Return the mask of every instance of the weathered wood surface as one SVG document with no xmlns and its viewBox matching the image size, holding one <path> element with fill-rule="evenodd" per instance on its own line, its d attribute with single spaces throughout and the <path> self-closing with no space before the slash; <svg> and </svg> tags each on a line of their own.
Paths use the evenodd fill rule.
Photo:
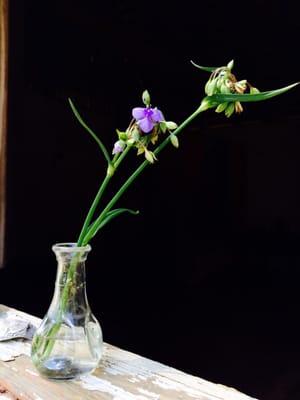
<svg viewBox="0 0 300 400">
<path fill-rule="evenodd" d="M 245 400 L 253 400 L 253 399 L 231 388 L 209 382 L 200 378 L 189 375 L 177 370 L 107 344 L 105 344 L 105 352 L 99 368 L 91 375 L 76 381 L 60 382 L 47 380 L 39 376 L 28 355 L 28 343 L 19 341 L 18 353 L 20 350 L 20 343 L 24 345 L 24 354 L 16 357 L 14 361 L 4 362 L 0 360 L 0 393 L 2 387 L 3 396 L 13 396 L 2 398 L 0 394 L 0 400 L 8 399 L 27 400 L 132 400 Z M 37 318 L 18 312 L 22 315 L 26 315 L 34 325 L 40 322 Z M 8 308 L 0 305 L 0 311 Z M 1 354 L 1 346 L 5 346 L 2 341 L 0 345 L 0 356 Z"/>
<path fill-rule="evenodd" d="M 0 269 L 3 263 L 4 251 L 5 205 L 5 166 L 6 162 L 5 158 L 6 154 L 6 122 L 7 118 L 6 114 L 7 106 L 7 62 L 8 48 L 7 44 L 8 40 L 8 13 L 7 9 L 8 4 L 8 0 L 0 0 Z"/>
</svg>

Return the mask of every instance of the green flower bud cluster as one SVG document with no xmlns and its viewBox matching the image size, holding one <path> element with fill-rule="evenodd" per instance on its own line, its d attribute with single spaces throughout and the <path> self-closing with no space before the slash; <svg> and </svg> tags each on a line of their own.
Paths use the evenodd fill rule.
<svg viewBox="0 0 300 400">
<path fill-rule="evenodd" d="M 157 159 L 154 153 L 148 149 L 149 144 L 155 145 L 159 139 L 159 135 L 162 134 L 169 133 L 171 142 L 174 147 L 179 148 L 179 142 L 177 136 L 173 132 L 177 127 L 176 123 L 172 121 L 162 121 L 154 127 L 151 133 L 147 135 L 140 135 L 138 139 L 134 145 L 137 149 L 137 155 L 144 154 L 146 159 L 151 163 L 154 163 Z"/>
<path fill-rule="evenodd" d="M 208 98 L 216 94 L 244 94 L 248 87 L 250 93 L 259 93 L 259 90 L 250 85 L 247 80 L 243 80 L 237 81 L 236 77 L 231 73 L 234 63 L 233 59 L 225 66 L 217 68 L 212 72 L 208 81 L 205 86 L 205 93 L 207 94 Z M 241 113 L 244 109 L 239 101 L 234 102 L 227 102 L 216 104 L 211 103 L 207 108 L 210 108 L 216 106 L 216 112 L 219 113 L 225 112 L 226 117 L 230 117 L 234 113 Z"/>
<path fill-rule="evenodd" d="M 132 146 L 139 140 L 140 134 L 139 129 L 132 122 L 127 129 L 126 131 L 120 131 L 117 129 L 118 140 L 119 141 L 115 142 L 114 147 L 113 154 L 117 154 L 123 151 L 126 147 L 127 146 Z"/>
</svg>

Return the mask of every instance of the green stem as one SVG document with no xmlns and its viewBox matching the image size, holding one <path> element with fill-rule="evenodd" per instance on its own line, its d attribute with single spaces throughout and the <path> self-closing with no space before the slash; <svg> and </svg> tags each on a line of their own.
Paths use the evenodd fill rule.
<svg viewBox="0 0 300 400">
<path fill-rule="evenodd" d="M 95 212 L 97 206 L 109 182 L 112 176 L 108 175 L 106 175 L 106 176 L 102 183 L 90 208 L 85 220 L 81 231 L 77 242 L 77 246 L 82 246 L 83 240 L 89 225 Z"/>
<path fill-rule="evenodd" d="M 140 174 L 146 166 L 150 164 L 146 159 L 133 173 L 121 187 L 118 191 L 103 210 L 99 216 L 87 232 L 83 240 L 82 245 L 86 245 L 91 239 L 94 235 L 99 225 L 102 221 L 106 214 L 114 205 L 127 189 Z M 204 110 L 200 106 L 197 110 L 186 119 L 172 134 L 177 135 L 194 119 Z M 159 154 L 163 149 L 168 144 L 170 140 L 170 136 L 168 136 L 156 149 L 154 152 L 155 155 Z"/>
<path fill-rule="evenodd" d="M 114 164 L 115 171 L 119 166 L 120 164 L 126 156 L 129 151 L 130 150 L 132 146 L 127 145 L 127 147 L 125 149 L 120 155 Z"/>
<path fill-rule="evenodd" d="M 66 282 L 62 293 L 60 302 L 56 321 L 50 329 L 48 333 L 48 337 L 46 341 L 42 352 L 45 359 L 50 355 L 54 345 L 55 341 L 55 336 L 61 327 L 63 314 L 67 305 L 70 290 L 72 289 L 74 274 L 78 265 L 80 254 L 76 254 L 70 262 L 70 266 L 68 272 Z M 38 346 L 39 339 L 37 337 L 37 341 L 35 342 L 35 346 Z"/>
<path fill-rule="evenodd" d="M 85 220 L 82 228 L 77 242 L 77 246 L 82 246 L 83 244 L 83 240 L 86 234 L 87 230 L 94 215 L 97 206 L 109 182 L 113 175 L 113 171 L 111 174 L 107 173 L 107 174 L 101 185 L 91 206 Z M 131 147 L 127 146 L 123 153 L 121 154 L 112 167 L 115 171 L 117 168 L 126 156 L 129 151 Z"/>
<path fill-rule="evenodd" d="M 70 98 L 68 99 L 69 103 L 72 110 L 75 116 L 79 122 L 83 127 L 93 138 L 96 142 L 100 148 L 104 156 L 107 161 L 108 165 L 111 165 L 111 160 L 107 150 L 105 146 L 99 138 L 93 131 L 84 121 L 78 111 Z"/>
</svg>

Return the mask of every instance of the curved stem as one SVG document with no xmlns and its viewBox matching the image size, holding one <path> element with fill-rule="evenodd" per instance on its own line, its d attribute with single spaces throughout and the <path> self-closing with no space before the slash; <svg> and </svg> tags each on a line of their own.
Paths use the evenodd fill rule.
<svg viewBox="0 0 300 400">
<path fill-rule="evenodd" d="M 71 99 L 69 97 L 69 103 L 72 110 L 75 116 L 79 122 L 84 128 L 93 138 L 96 141 L 109 165 L 111 164 L 111 160 L 107 150 L 105 146 L 99 138 L 93 131 L 83 120 L 81 116 L 76 108 L 73 103 Z"/>
<path fill-rule="evenodd" d="M 87 232 L 83 240 L 82 245 L 86 245 L 91 239 L 94 235 L 98 227 L 101 223 L 107 212 L 111 210 L 114 205 L 127 189 L 140 174 L 146 166 L 150 164 L 146 159 L 140 165 L 120 188 L 113 198 L 112 198 L 96 220 Z M 197 116 L 204 110 L 200 106 L 196 111 L 187 118 L 172 134 L 177 135 Z M 168 144 L 170 140 L 170 135 L 155 149 L 154 154 L 156 155 L 162 151 L 164 147 Z"/>
</svg>

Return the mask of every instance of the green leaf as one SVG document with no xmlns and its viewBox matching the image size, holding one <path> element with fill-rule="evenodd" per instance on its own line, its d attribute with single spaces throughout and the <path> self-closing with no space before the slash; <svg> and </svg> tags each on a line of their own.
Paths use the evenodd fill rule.
<svg viewBox="0 0 300 400">
<path fill-rule="evenodd" d="M 191 60 L 189 61 L 191 62 L 194 67 L 195 65 L 195 67 L 208 72 L 212 72 L 218 68 L 219 67 L 207 67 L 198 65 Z"/>
<path fill-rule="evenodd" d="M 93 235 L 89 238 L 93 238 L 100 229 L 102 228 L 113 219 L 121 214 L 128 212 L 129 213 L 133 215 L 138 215 L 140 211 L 135 211 L 130 209 L 124 208 L 118 208 L 107 212 L 106 216 L 100 221 L 99 222 L 97 221 L 93 224 L 92 224 L 88 230 L 87 235 L 89 234 L 89 231 L 93 230 Z"/>
<path fill-rule="evenodd" d="M 72 110 L 75 116 L 79 122 L 84 128 L 93 138 L 97 143 L 101 150 L 104 156 L 108 163 L 109 164 L 111 164 L 111 160 L 107 150 L 105 146 L 99 138 L 92 130 L 83 120 L 81 116 L 70 98 L 68 98 L 69 103 Z"/>
<path fill-rule="evenodd" d="M 127 140 L 127 133 L 119 130 L 117 128 L 116 131 L 120 140 L 125 141 Z"/>
<path fill-rule="evenodd" d="M 257 93 L 255 94 L 215 94 L 209 97 L 211 100 L 217 102 L 217 103 L 232 102 L 238 101 L 243 102 L 254 102 L 266 100 L 271 98 L 282 94 L 297 86 L 300 83 L 298 82 L 291 85 L 275 90 Z"/>
</svg>

